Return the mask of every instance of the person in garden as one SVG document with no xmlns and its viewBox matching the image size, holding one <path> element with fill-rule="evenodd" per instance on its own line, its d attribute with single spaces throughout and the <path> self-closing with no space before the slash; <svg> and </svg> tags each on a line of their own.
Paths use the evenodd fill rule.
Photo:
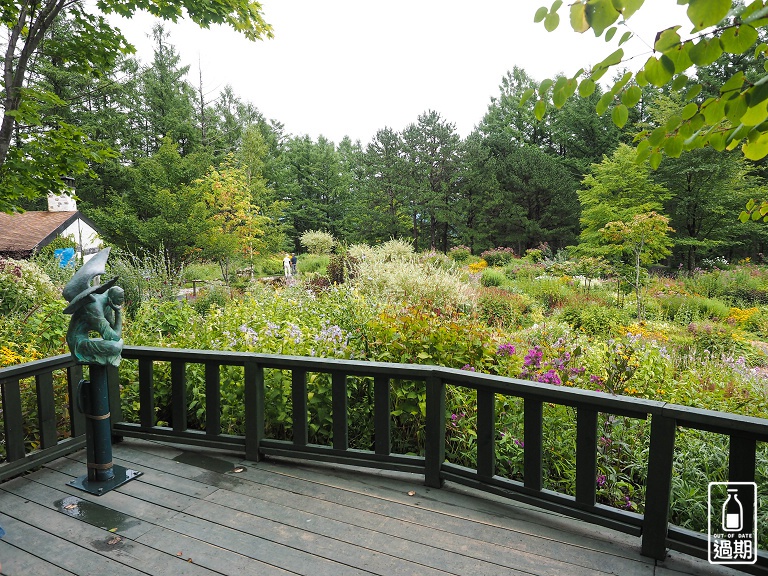
<svg viewBox="0 0 768 576">
<path fill-rule="evenodd" d="M 291 268 L 292 274 L 296 275 L 297 259 L 295 253 L 292 253 L 290 258 Z"/>
<path fill-rule="evenodd" d="M 290 255 L 286 253 L 286 254 L 283 260 L 284 274 L 285 277 L 288 277 L 292 276 L 292 272 L 291 259 Z"/>
</svg>

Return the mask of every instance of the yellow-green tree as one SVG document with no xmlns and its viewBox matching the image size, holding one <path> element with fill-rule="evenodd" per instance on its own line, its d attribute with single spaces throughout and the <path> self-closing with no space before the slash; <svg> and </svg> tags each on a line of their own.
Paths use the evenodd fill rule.
<svg viewBox="0 0 768 576">
<path fill-rule="evenodd" d="M 200 228 L 195 242 L 203 257 L 218 262 L 225 282 L 229 280 L 231 263 L 236 256 L 247 256 L 260 249 L 265 235 L 264 229 L 270 225 L 270 218 L 259 214 L 259 207 L 253 203 L 246 173 L 243 169 L 234 166 L 231 158 L 218 168 L 211 168 L 205 176 L 191 184 L 198 199 L 190 218 Z"/>
<path fill-rule="evenodd" d="M 614 221 L 607 224 L 601 229 L 601 233 L 606 241 L 614 250 L 623 255 L 627 254 L 631 255 L 634 267 L 634 276 L 632 281 L 636 295 L 638 316 L 641 320 L 644 316 L 643 291 L 643 274 L 644 268 L 658 262 L 664 257 L 670 254 L 670 248 L 673 242 L 668 233 L 675 231 L 668 224 L 668 218 L 655 212 L 635 214 L 630 221 Z"/>
</svg>

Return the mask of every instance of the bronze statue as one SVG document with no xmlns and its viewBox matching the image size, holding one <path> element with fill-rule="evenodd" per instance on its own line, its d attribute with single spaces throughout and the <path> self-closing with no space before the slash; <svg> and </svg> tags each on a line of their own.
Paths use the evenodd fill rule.
<svg viewBox="0 0 768 576">
<path fill-rule="evenodd" d="M 122 335 L 122 307 L 124 303 L 124 290 L 115 284 L 118 278 L 113 278 L 103 284 L 91 285 L 92 278 L 104 274 L 110 247 L 99 252 L 79 269 L 65 287 L 62 294 L 69 303 L 63 312 L 72 316 L 66 338 L 71 354 L 81 363 L 118 366 L 120 362 L 123 344 Z M 93 332 L 98 333 L 102 338 L 90 338 Z"/>
</svg>

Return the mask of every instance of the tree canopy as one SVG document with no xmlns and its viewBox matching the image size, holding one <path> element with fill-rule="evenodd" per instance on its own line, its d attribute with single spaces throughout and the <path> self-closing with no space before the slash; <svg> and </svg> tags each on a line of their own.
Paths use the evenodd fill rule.
<svg viewBox="0 0 768 576">
<path fill-rule="evenodd" d="M 66 108 L 67 102 L 60 94 L 41 83 L 29 83 L 30 76 L 38 74 L 40 66 L 45 66 L 45 59 L 38 57 L 45 46 L 51 59 L 69 71 L 97 77 L 105 70 L 111 70 L 120 56 L 134 50 L 119 31 L 107 22 L 105 15 L 112 12 L 129 18 L 138 10 L 145 10 L 163 19 L 173 21 L 185 16 L 204 28 L 212 24 L 227 24 L 251 40 L 272 37 L 271 26 L 264 21 L 260 3 L 250 0 L 181 0 L 177 2 L 154 0 L 98 0 L 96 11 L 91 3 L 69 0 L 18 1 L 0 0 L 0 18 L 7 31 L 3 63 L 2 121 L 0 125 L 0 211 L 10 211 L 17 207 L 21 198 L 31 198 L 61 189 L 61 177 L 90 173 L 93 165 L 117 154 L 107 146 L 89 138 L 83 129 L 63 119 L 61 115 L 48 113 L 52 107 Z M 66 19 L 68 32 L 52 41 L 51 30 Z"/>
</svg>

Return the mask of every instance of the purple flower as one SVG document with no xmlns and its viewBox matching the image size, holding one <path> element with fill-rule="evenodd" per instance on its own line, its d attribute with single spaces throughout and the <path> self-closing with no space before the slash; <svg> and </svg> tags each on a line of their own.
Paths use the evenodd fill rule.
<svg viewBox="0 0 768 576">
<path fill-rule="evenodd" d="M 514 345 L 510 343 L 502 344 L 497 348 L 496 354 L 499 356 L 511 356 L 516 353 L 516 349 Z"/>
<path fill-rule="evenodd" d="M 562 384 L 559 374 L 553 369 L 551 369 L 546 372 L 538 376 L 537 379 L 538 382 L 558 385 Z"/>
<path fill-rule="evenodd" d="M 606 476 L 601 474 L 599 474 L 596 479 L 596 483 L 598 488 L 603 488 L 606 482 Z"/>
<path fill-rule="evenodd" d="M 529 350 L 524 359 L 524 367 L 527 368 L 537 369 L 540 366 L 543 355 L 543 353 L 538 345 L 533 348 Z"/>
<path fill-rule="evenodd" d="M 464 370 L 471 371 L 475 372 L 475 368 L 472 366 L 468 364 L 466 364 L 460 369 Z"/>
<path fill-rule="evenodd" d="M 515 445 L 521 448 L 524 448 L 524 441 L 516 438 L 512 441 L 514 441 Z"/>
</svg>

